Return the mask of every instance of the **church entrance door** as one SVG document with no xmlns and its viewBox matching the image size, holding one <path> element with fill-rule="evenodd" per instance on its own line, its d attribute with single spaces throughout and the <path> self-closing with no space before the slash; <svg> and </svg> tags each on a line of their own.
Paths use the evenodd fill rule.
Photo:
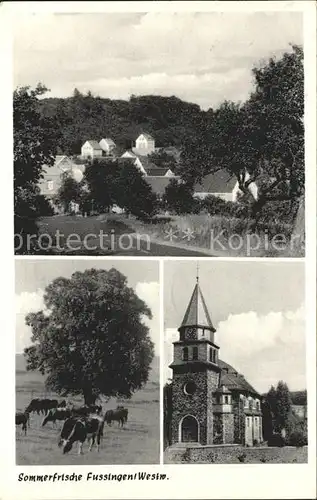
<svg viewBox="0 0 317 500">
<path fill-rule="evenodd" d="M 186 416 L 183 420 L 181 426 L 181 441 L 184 442 L 198 442 L 198 424 L 197 419 L 191 416 Z"/>
</svg>

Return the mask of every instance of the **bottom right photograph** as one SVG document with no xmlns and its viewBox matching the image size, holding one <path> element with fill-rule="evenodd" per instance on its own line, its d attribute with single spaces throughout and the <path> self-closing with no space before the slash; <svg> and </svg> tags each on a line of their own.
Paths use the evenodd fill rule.
<svg viewBox="0 0 317 500">
<path fill-rule="evenodd" d="M 307 435 L 307 414 L 305 316 L 305 269 L 303 261 L 223 261 L 216 259 L 200 259 L 199 261 L 181 260 L 166 260 L 164 264 L 164 464 L 198 463 L 308 463 Z"/>
</svg>

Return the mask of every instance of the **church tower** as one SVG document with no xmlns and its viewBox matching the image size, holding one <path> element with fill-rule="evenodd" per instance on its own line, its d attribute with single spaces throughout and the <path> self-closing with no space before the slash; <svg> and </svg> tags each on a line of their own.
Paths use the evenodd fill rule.
<svg viewBox="0 0 317 500">
<path fill-rule="evenodd" d="M 173 343 L 174 350 L 173 361 L 170 367 L 173 371 L 172 394 L 172 443 L 199 443 L 204 445 L 213 443 L 213 394 L 219 386 L 219 375 L 221 370 L 218 364 L 218 355 L 219 347 L 215 344 L 214 335 L 216 330 L 213 325 L 199 283 L 198 275 L 197 280 L 181 325 L 178 329 L 179 333 L 179 340 Z"/>
</svg>

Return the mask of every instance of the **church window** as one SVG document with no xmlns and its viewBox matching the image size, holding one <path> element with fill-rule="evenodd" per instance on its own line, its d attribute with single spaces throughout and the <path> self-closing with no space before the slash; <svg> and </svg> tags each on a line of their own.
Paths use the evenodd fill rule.
<svg viewBox="0 0 317 500">
<path fill-rule="evenodd" d="M 183 349 L 183 361 L 188 361 L 188 349 L 189 348 L 185 347 Z"/>
<path fill-rule="evenodd" d="M 193 360 L 198 360 L 198 347 L 193 347 Z"/>
<path fill-rule="evenodd" d="M 197 388 L 195 383 L 191 381 L 188 381 L 184 386 L 184 391 L 186 395 L 193 395 L 196 391 Z"/>
</svg>

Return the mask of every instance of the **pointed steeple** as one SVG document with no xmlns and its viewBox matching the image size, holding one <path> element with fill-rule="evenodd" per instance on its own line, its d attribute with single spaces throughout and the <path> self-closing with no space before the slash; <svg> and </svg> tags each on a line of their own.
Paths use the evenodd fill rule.
<svg viewBox="0 0 317 500">
<path fill-rule="evenodd" d="M 211 318 L 208 311 L 205 300 L 199 285 L 199 278 L 197 273 L 196 281 L 197 281 L 190 300 L 187 308 L 180 328 L 189 327 L 195 327 L 206 328 L 214 332 L 216 331 L 212 323 Z"/>
</svg>

